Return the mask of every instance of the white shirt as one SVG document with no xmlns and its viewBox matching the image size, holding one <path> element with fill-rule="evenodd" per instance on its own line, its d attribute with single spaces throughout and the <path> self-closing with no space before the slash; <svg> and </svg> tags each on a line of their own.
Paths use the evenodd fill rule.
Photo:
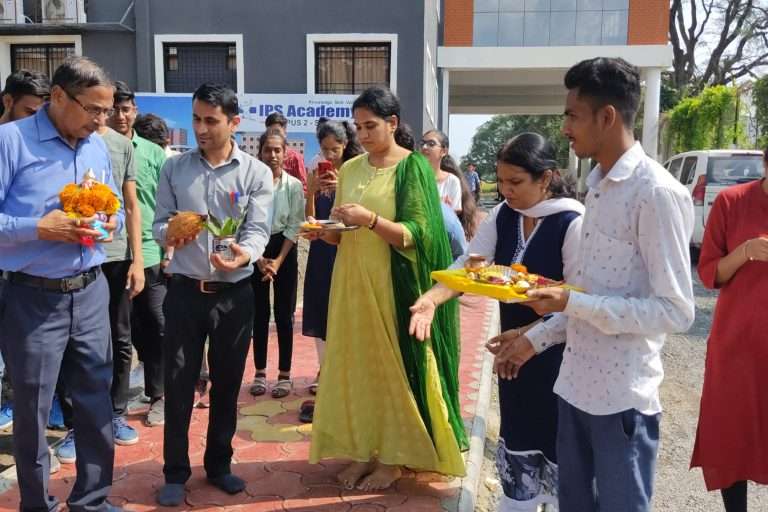
<svg viewBox="0 0 768 512">
<path fill-rule="evenodd" d="M 592 415 L 609 415 L 633 408 L 644 414 L 655 414 L 661 411 L 658 389 L 663 377 L 661 350 L 667 333 L 686 331 L 693 322 L 695 309 L 690 264 L 689 245 L 694 223 L 694 213 L 690 192 L 658 163 L 645 154 L 640 144 L 636 144 L 622 156 L 605 177 L 599 165 L 590 173 L 577 270 L 573 283 L 584 288 L 588 293 L 572 292 L 564 312 L 530 330 L 526 335 L 539 352 L 562 340 L 566 328 L 566 349 L 554 391 L 571 405 Z"/>
<path fill-rule="evenodd" d="M 462 211 L 462 199 L 461 182 L 454 174 L 447 174 L 445 179 L 437 182 L 437 186 L 440 198 L 444 202 L 448 204 L 456 211 Z"/>
<path fill-rule="evenodd" d="M 575 199 L 560 198 L 543 201 L 526 210 L 516 210 L 526 217 L 541 218 L 564 211 L 575 211 L 581 215 L 571 222 L 566 233 L 562 248 L 563 274 L 566 281 L 570 281 L 574 276 L 576 270 L 578 254 L 578 248 L 581 238 L 582 217 L 585 207 Z M 496 228 L 496 220 L 500 210 L 506 204 L 502 202 L 493 208 L 479 226 L 475 235 L 471 240 L 465 254 L 457 259 L 449 268 L 453 269 L 462 268 L 469 254 L 478 254 L 484 256 L 488 262 L 494 261 L 498 236 Z M 517 256 L 517 262 L 522 261 L 527 247 L 536 234 L 535 229 L 525 242 L 525 247 Z M 561 341 L 565 337 L 563 331 Z"/>
</svg>

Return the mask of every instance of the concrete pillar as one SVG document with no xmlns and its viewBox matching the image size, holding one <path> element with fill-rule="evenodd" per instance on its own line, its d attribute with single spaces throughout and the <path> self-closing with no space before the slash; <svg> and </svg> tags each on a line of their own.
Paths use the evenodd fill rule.
<svg viewBox="0 0 768 512">
<path fill-rule="evenodd" d="M 656 160 L 658 154 L 658 146 L 660 103 L 661 79 L 661 68 L 650 68 L 645 70 L 645 93 L 644 114 L 642 138 L 642 144 L 647 154 Z"/>
<path fill-rule="evenodd" d="M 441 112 L 440 128 L 444 133 L 449 134 L 449 115 L 450 79 L 450 71 L 445 68 L 441 68 L 442 87 L 441 94 L 441 105 L 440 114 Z"/>
</svg>

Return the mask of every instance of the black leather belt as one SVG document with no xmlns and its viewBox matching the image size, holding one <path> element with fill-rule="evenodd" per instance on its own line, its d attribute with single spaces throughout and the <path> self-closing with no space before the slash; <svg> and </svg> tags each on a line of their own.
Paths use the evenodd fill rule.
<svg viewBox="0 0 768 512">
<path fill-rule="evenodd" d="M 88 271 L 72 277 L 54 279 L 35 276 L 20 272 L 2 272 L 3 279 L 11 283 L 53 291 L 64 293 L 76 291 L 83 289 L 95 281 L 101 272 L 100 267 L 94 267 Z"/>
<path fill-rule="evenodd" d="M 236 282 L 209 281 L 193 279 L 183 275 L 174 274 L 171 279 L 171 284 L 178 283 L 193 287 L 202 293 L 209 294 L 214 294 L 246 284 L 250 284 L 250 279 L 246 278 Z"/>
</svg>

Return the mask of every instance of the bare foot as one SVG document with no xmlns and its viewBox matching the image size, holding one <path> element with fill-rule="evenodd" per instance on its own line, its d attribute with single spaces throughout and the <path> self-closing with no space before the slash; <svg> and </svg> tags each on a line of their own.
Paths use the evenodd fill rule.
<svg viewBox="0 0 768 512">
<path fill-rule="evenodd" d="M 346 490 L 354 489 L 360 479 L 371 472 L 374 468 L 374 463 L 369 461 L 370 462 L 354 462 L 338 473 L 337 476 L 338 481 L 343 485 Z"/>
<path fill-rule="evenodd" d="M 376 463 L 376 466 L 373 472 L 363 479 L 357 487 L 357 489 L 366 491 L 383 490 L 388 488 L 396 481 L 401 478 L 402 474 L 401 468 L 398 466 L 387 465 L 380 463 Z"/>
</svg>

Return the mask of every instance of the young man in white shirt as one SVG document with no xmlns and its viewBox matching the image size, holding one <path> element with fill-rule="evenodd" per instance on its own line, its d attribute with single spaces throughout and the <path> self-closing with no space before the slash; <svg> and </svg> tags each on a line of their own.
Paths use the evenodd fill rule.
<svg viewBox="0 0 768 512">
<path fill-rule="evenodd" d="M 661 350 L 667 333 L 686 331 L 694 320 L 694 304 L 688 247 L 695 219 L 690 193 L 659 164 L 646 155 L 632 133 L 640 96 L 639 71 L 621 59 L 596 58 L 576 64 L 565 76 L 567 95 L 563 132 L 580 158 L 591 158 L 599 162 L 589 176 L 577 276 L 573 283 L 588 291 L 583 293 L 557 288 L 529 292 L 537 301 L 528 304 L 540 314 L 553 314 L 552 318 L 518 337 L 512 331 L 501 336 L 509 339 L 495 361 L 502 377 L 513 377 L 520 365 L 566 335 L 566 349 L 554 391 L 560 396 L 557 449 L 559 465 L 559 504 L 561 512 L 615 511 L 627 512 L 650 512 L 658 445 L 661 408 L 658 389 L 663 377 Z"/>
</svg>

